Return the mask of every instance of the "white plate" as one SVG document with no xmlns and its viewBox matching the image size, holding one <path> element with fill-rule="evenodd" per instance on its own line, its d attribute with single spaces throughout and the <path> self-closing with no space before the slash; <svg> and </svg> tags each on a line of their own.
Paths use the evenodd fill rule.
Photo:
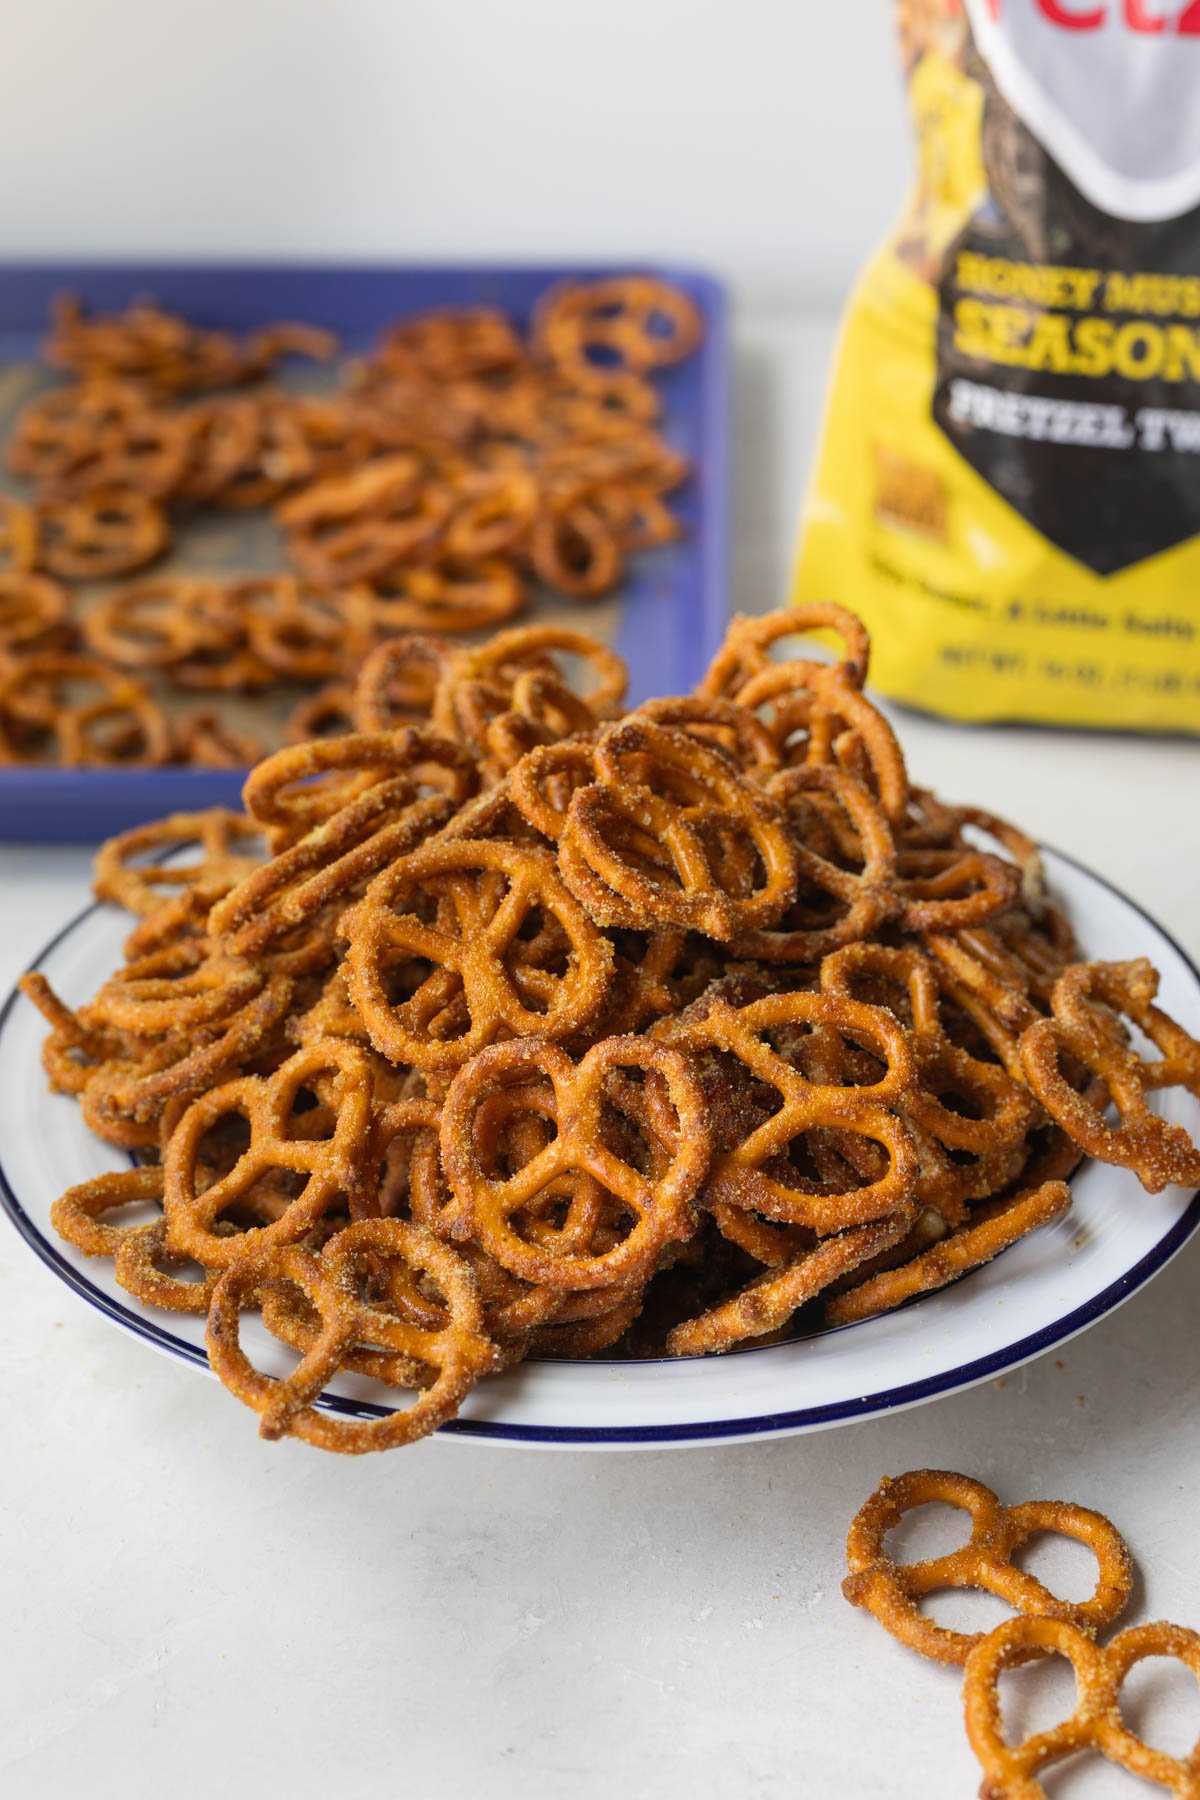
<svg viewBox="0 0 1200 1800">
<path fill-rule="evenodd" d="M 948 1288 L 894 1313 L 790 1343 L 748 1348 L 717 1358 L 578 1363 L 530 1362 L 480 1385 L 445 1432 L 488 1443 L 595 1449 L 673 1446 L 805 1432 L 903 1408 L 963 1389 L 1030 1360 L 1099 1321 L 1165 1266 L 1200 1223 L 1200 1196 L 1176 1188 L 1148 1197 L 1131 1173 L 1091 1164 L 1076 1179 L 1071 1213 Z M 65 1188 L 104 1169 L 126 1166 L 121 1154 L 90 1136 L 73 1099 L 48 1093 L 39 1058 L 45 1024 L 28 1000 L 14 994 L 0 1015 L 0 1201 L 25 1240 L 75 1293 L 152 1346 L 206 1369 L 202 1320 L 138 1308 L 114 1283 L 108 1262 L 86 1259 L 58 1239 L 47 1223 L 50 1204 Z M 1048 852 L 1049 876 L 1089 955 L 1110 960 L 1146 954 L 1161 972 L 1161 1004 L 1195 1033 L 1200 1033 L 1200 971 L 1159 927 L 1114 888 L 1057 853 Z M 67 1002 L 79 1003 L 119 964 L 128 915 L 93 906 L 60 933 L 37 961 Z M 324 1400 L 335 1411 L 371 1416 L 392 1409 L 387 1388 L 348 1376 L 337 1381 Z M 1164 1114 L 1200 1131 L 1200 1104 L 1173 1091 L 1156 1099 Z M 247 1343 L 264 1369 L 282 1368 L 279 1349 L 256 1324 L 247 1321 Z"/>
</svg>

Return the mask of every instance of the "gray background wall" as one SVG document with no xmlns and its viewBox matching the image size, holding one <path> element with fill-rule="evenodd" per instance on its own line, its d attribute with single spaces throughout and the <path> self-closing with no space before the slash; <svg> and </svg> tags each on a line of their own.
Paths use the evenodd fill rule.
<svg viewBox="0 0 1200 1800">
<path fill-rule="evenodd" d="M 697 260 L 734 279 L 741 297 L 763 304 L 834 305 L 898 202 L 907 176 L 908 143 L 888 0 L 610 0 L 593 7 L 576 0 L 203 0 L 41 0 L 6 7 L 0 93 L 0 253 L 418 257 L 652 257 Z"/>
</svg>

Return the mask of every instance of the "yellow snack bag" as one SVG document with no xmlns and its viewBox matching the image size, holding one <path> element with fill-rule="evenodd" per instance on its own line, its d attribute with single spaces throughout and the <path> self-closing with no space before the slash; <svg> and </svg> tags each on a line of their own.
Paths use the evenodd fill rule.
<svg viewBox="0 0 1200 1800">
<path fill-rule="evenodd" d="M 797 601 L 840 598 L 860 612 L 876 636 L 871 675 L 883 692 L 947 716 L 1200 732 L 1200 0 L 898 0 L 899 36 L 918 144 L 915 185 L 898 227 L 860 277 L 844 320 L 817 469 L 805 504 L 794 588 Z"/>
</svg>

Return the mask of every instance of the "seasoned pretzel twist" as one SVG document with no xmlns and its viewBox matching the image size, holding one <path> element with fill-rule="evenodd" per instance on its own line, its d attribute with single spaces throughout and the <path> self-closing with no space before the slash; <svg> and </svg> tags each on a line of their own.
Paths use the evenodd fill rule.
<svg viewBox="0 0 1200 1800">
<path fill-rule="evenodd" d="M 260 843 L 260 827 L 247 816 L 220 807 L 198 812 L 180 812 L 150 824 L 134 827 L 106 841 L 95 856 L 92 889 L 98 899 L 118 904 L 139 915 L 148 916 L 161 905 L 164 897 L 195 890 L 210 904 L 258 865 L 260 857 L 236 846 Z M 182 863 L 173 854 L 168 862 L 159 860 L 194 843 L 200 848 L 199 858 Z"/>
<path fill-rule="evenodd" d="M 701 1091 L 682 1054 L 636 1036 L 599 1041 L 576 1066 L 562 1050 L 544 1042 L 499 1044 L 481 1052 L 454 1080 L 444 1102 L 441 1126 L 442 1160 L 456 1203 L 451 1229 L 456 1237 L 476 1236 L 504 1268 L 525 1280 L 567 1290 L 615 1286 L 646 1277 L 667 1242 L 691 1235 L 690 1206 L 708 1166 L 710 1144 Z M 531 1084 L 539 1075 L 551 1089 L 554 1137 L 511 1176 L 499 1172 L 479 1141 L 479 1113 L 499 1086 Z M 646 1172 L 626 1160 L 606 1139 L 604 1112 L 609 1078 L 630 1068 L 643 1071 L 648 1095 L 652 1078 L 663 1084 L 651 1129 L 660 1164 Z M 566 1222 L 543 1239 L 519 1229 L 520 1216 L 557 1197 L 565 1186 L 570 1195 Z M 609 1247 L 597 1248 L 613 1210 L 632 1218 L 632 1226 Z"/>
<path fill-rule="evenodd" d="M 31 572 L 0 572 L 0 652 L 50 650 L 65 647 L 68 599 L 65 591 L 59 584 Z"/>
<path fill-rule="evenodd" d="M 1162 1620 L 1125 1629 L 1102 1648 L 1067 1619 L 1047 1617 L 1019 1617 L 1003 1623 L 974 1647 L 967 1661 L 963 1692 L 967 1736 L 984 1772 L 980 1800 L 1047 1800 L 1040 1772 L 1081 1751 L 1093 1751 L 1128 1772 L 1184 1800 L 1191 1800 L 1200 1790 L 1200 1743 L 1181 1758 L 1150 1746 L 1125 1724 L 1120 1709 L 1121 1686 L 1137 1663 L 1149 1657 L 1169 1657 L 1185 1665 L 1200 1682 L 1200 1634 Z M 1078 1698 L 1070 1718 L 1015 1745 L 1006 1740 L 1001 1723 L 998 1686 L 1003 1672 L 1032 1656 L 1061 1655 L 1072 1665 Z"/>
<path fill-rule="evenodd" d="M 171 754 L 170 730 L 161 708 L 139 681 L 94 658 L 40 650 L 12 664 L 0 664 L 0 763 L 40 763 L 48 759 L 64 767 L 100 767 L 123 764 L 155 765 L 168 761 Z"/>
<path fill-rule="evenodd" d="M 739 1007 L 718 999 L 697 1024 L 672 1024 L 660 1028 L 669 1041 L 699 1057 L 714 1051 L 735 1058 L 743 1074 L 771 1095 L 768 1115 L 714 1157 L 705 1196 L 787 1223 L 803 1225 L 822 1235 L 885 1218 L 911 1200 L 918 1168 L 912 1135 L 900 1112 L 912 1090 L 915 1072 L 907 1037 L 890 1012 L 839 996 L 802 992 L 771 995 Z M 780 1039 L 802 1040 L 820 1033 L 870 1046 L 876 1078 L 861 1084 L 811 1080 L 775 1046 Z M 832 1133 L 844 1147 L 860 1139 L 871 1154 L 864 1178 L 844 1188 L 805 1176 L 795 1160 L 805 1141 Z M 854 1165 L 847 1162 L 843 1173 L 854 1176 Z"/>
<path fill-rule="evenodd" d="M 423 1226 L 393 1218 L 354 1222 L 331 1239 L 319 1256 L 290 1242 L 264 1243 L 225 1271 L 214 1292 L 205 1336 L 211 1365 L 227 1388 L 260 1415 L 260 1434 L 268 1440 L 291 1434 L 321 1448 L 353 1455 L 383 1450 L 415 1441 L 452 1417 L 479 1376 L 498 1366 L 497 1350 L 485 1331 L 477 1287 L 467 1264 Z M 319 1320 L 319 1328 L 297 1367 L 286 1378 L 274 1379 L 256 1372 L 239 1339 L 240 1312 L 258 1294 L 281 1282 L 298 1289 Z M 412 1378 L 429 1382 L 411 1406 L 374 1420 L 332 1417 L 314 1404 L 338 1369 L 353 1365 L 357 1345 L 381 1346 L 386 1354 L 416 1366 Z M 445 1312 L 433 1328 L 423 1328 L 360 1296 L 364 1280 L 379 1280 L 381 1261 L 387 1270 L 399 1263 L 436 1284 Z"/>
<path fill-rule="evenodd" d="M 250 802 L 278 818 L 281 792 L 300 773 L 361 768 L 369 780 L 337 809 L 252 872 L 216 903 L 209 917 L 209 930 L 238 954 L 257 954 L 331 904 L 343 904 L 381 869 L 407 854 L 454 815 L 456 804 L 474 788 L 474 767 L 458 746 L 419 726 L 392 733 L 355 736 L 332 741 L 325 757 L 314 745 L 280 752 L 259 766 L 257 787 L 246 786 Z M 287 796 L 290 803 L 312 797 L 303 793 Z M 429 791 L 431 783 L 444 784 L 448 791 Z"/>
<path fill-rule="evenodd" d="M 36 510 L 36 564 L 50 575 L 66 581 L 92 581 L 129 574 L 155 561 L 166 551 L 170 536 L 167 520 L 158 503 L 131 490 L 93 490 L 82 496 L 59 502 L 43 502 Z"/>
<path fill-rule="evenodd" d="M 784 639 L 819 634 L 838 639 L 844 653 L 833 667 L 850 686 L 863 687 L 869 663 L 870 638 L 861 620 L 852 612 L 834 603 L 813 603 L 776 611 L 760 617 L 737 614 L 731 622 L 723 644 L 701 682 L 699 692 L 741 701 L 742 691 L 752 679 L 771 668 L 770 648 Z M 810 663 L 803 666 L 820 667 L 824 664 Z"/>
<path fill-rule="evenodd" d="M 596 742 L 596 782 L 578 789 L 570 801 L 560 847 L 560 866 L 568 885 L 598 920 L 612 926 L 674 925 L 701 930 L 722 942 L 779 918 L 796 891 L 796 853 L 779 804 L 740 775 L 717 749 L 704 748 L 682 730 L 634 718 L 613 727 Z"/>
<path fill-rule="evenodd" d="M 813 1242 L 790 1259 L 756 1277 L 740 1291 L 707 1312 L 674 1326 L 666 1338 L 667 1352 L 673 1356 L 716 1354 L 748 1339 L 763 1337 L 786 1326 L 799 1309 L 866 1261 L 890 1249 L 903 1238 L 915 1219 L 915 1207 L 901 1207 L 888 1217 Z M 724 1210 L 736 1221 L 747 1215 L 725 1203 Z M 730 1235 L 736 1237 L 738 1225 L 734 1221 Z"/>
<path fill-rule="evenodd" d="M 1006 1508 L 983 1483 L 953 1472 L 927 1469 L 884 1479 L 856 1515 L 847 1538 L 848 1575 L 842 1593 L 853 1605 L 866 1607 L 893 1636 L 926 1658 L 961 1665 L 984 1638 L 984 1633 L 962 1633 L 937 1624 L 923 1613 L 918 1602 L 930 1595 L 951 1589 L 974 1588 L 994 1594 L 1020 1613 L 1041 1619 L 1060 1619 L 1091 1635 L 1113 1621 L 1127 1605 L 1132 1591 L 1133 1567 L 1127 1546 L 1112 1524 L 1101 1514 L 1067 1501 L 1033 1501 Z M 1048 1532 L 1070 1537 L 1090 1548 L 1098 1564 L 1097 1584 L 1091 1596 L 1080 1603 L 1062 1600 L 1014 1562 L 1014 1556 L 1031 1537 Z M 886 1552 L 884 1539 L 910 1509 L 934 1502 L 964 1509 L 972 1519 L 969 1540 L 958 1550 L 914 1563 L 897 1562 Z"/>
<path fill-rule="evenodd" d="M 559 879 L 552 855 L 528 846 L 467 838 L 426 844 L 375 878 L 363 899 L 345 912 L 340 927 L 348 941 L 346 961 L 348 990 L 377 1050 L 395 1061 L 427 1069 L 452 1070 L 491 1042 L 506 1036 L 559 1039 L 588 1026 L 603 1004 L 612 970 L 612 948 Z M 388 975 L 398 957 L 423 960 L 431 969 L 408 999 L 394 1002 L 389 996 Z M 547 943 L 521 935 L 540 918 Z"/>
<path fill-rule="evenodd" d="M 369 1066 L 361 1049 L 345 1040 L 327 1039 L 303 1047 L 268 1078 L 245 1076 L 207 1092 L 184 1112 L 171 1135 L 164 1163 L 164 1204 L 170 1249 L 212 1268 L 227 1267 L 258 1248 L 299 1242 L 356 1183 L 361 1151 L 370 1129 L 372 1085 Z M 299 1191 L 275 1221 L 229 1237 L 215 1229 L 224 1214 L 251 1195 L 264 1177 L 282 1170 L 301 1178 Z M 227 1174 L 206 1185 L 201 1161 L 205 1137 L 219 1121 L 236 1113 L 247 1121 L 251 1140 Z M 294 1111 L 302 1090 L 327 1094 L 334 1113 L 330 1136 L 311 1140 L 297 1131 L 304 1114 Z"/>
</svg>

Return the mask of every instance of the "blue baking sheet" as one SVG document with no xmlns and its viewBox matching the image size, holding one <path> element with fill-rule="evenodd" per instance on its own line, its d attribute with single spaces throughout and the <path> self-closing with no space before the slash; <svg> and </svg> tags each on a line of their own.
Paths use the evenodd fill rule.
<svg viewBox="0 0 1200 1800">
<path fill-rule="evenodd" d="M 113 311 L 144 294 L 206 326 L 243 331 L 273 320 L 298 319 L 333 329 L 350 354 L 366 350 L 389 321 L 438 307 L 492 304 L 524 323 L 544 289 L 565 278 L 598 278 L 618 271 L 593 265 L 498 268 L 305 265 L 0 264 L 0 366 L 33 362 L 46 329 L 50 298 L 63 290 L 79 294 L 88 310 Z M 731 492 L 728 354 L 725 297 L 717 281 L 692 269 L 638 265 L 677 284 L 693 297 L 706 321 L 699 353 L 661 376 L 665 436 L 689 457 L 695 474 L 674 500 L 687 531 L 678 543 L 632 559 L 620 597 L 614 643 L 631 668 L 631 699 L 684 691 L 695 683 L 723 634 L 728 606 Z M 200 769 L 65 770 L 31 767 L 0 767 L 0 841 L 93 841 L 167 812 L 238 802 L 241 773 Z M 571 608 L 571 622 L 588 630 L 588 606 Z"/>
</svg>

